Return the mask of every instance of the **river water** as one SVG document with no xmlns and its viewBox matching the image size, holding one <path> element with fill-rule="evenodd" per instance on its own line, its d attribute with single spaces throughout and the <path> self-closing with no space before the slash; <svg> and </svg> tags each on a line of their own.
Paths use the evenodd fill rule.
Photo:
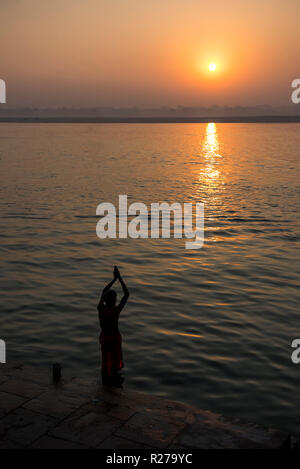
<svg viewBox="0 0 300 469">
<path fill-rule="evenodd" d="M 1 302 L 0 337 L 6 341 L 8 362 L 15 361 L 46 368 L 56 361 L 79 376 L 94 376 L 99 373 L 100 356 L 98 339 L 99 331 L 96 307 L 101 290 L 111 278 L 113 266 L 118 264 L 130 291 L 129 302 L 119 318 L 123 342 L 125 387 L 175 399 L 203 408 L 281 428 L 300 435 L 300 366 L 291 362 L 291 340 L 300 337 L 299 296 L 299 178 L 300 124 L 2 124 L 0 125 L 1 207 Z M 118 194 L 128 194 L 128 202 L 142 202 L 149 206 L 155 202 L 203 202 L 205 213 L 205 241 L 202 249 L 186 250 L 184 239 L 99 239 L 96 234 L 96 206 L 102 202 L 118 203 Z"/>
</svg>

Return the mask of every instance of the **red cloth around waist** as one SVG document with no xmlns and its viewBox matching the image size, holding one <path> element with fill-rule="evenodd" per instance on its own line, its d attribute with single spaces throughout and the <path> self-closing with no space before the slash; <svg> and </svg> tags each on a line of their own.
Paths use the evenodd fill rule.
<svg viewBox="0 0 300 469">
<path fill-rule="evenodd" d="M 101 345 L 102 357 L 102 374 L 107 376 L 111 376 L 118 371 L 123 368 L 122 345 L 122 338 L 120 333 L 113 335 L 105 335 L 101 332 L 99 339 Z"/>
</svg>

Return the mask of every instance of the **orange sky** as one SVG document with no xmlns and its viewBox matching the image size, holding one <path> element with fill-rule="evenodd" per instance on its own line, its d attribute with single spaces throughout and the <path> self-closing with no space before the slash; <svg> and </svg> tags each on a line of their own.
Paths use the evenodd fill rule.
<svg viewBox="0 0 300 469">
<path fill-rule="evenodd" d="M 49 2 L 38 0 L 0 0 L 1 25 L 0 34 L 0 77 L 7 83 L 7 101 L 10 106 L 129 106 L 154 107 L 166 105 L 221 105 L 290 104 L 291 80 L 300 77 L 299 45 L 300 39 L 300 0 L 294 0 L 163 0 L 53 0 Z M 216 72 L 208 72 L 209 62 L 217 63 Z"/>
</svg>

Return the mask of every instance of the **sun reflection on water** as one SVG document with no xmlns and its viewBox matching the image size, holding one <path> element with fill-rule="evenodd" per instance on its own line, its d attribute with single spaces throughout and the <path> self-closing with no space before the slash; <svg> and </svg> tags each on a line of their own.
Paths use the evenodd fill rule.
<svg viewBox="0 0 300 469">
<path fill-rule="evenodd" d="M 218 161 L 221 157 L 219 151 L 219 143 L 217 129 L 215 123 L 208 123 L 206 127 L 204 141 L 202 147 L 202 152 L 205 160 L 205 164 L 204 168 L 200 171 L 200 175 L 199 182 L 203 182 L 211 188 L 217 186 L 221 175 L 219 170 L 216 166 L 220 163 Z"/>
<path fill-rule="evenodd" d="M 222 156 L 220 153 L 220 146 L 216 124 L 214 122 L 210 122 L 206 125 L 204 139 L 202 144 L 201 159 L 201 166 L 198 175 L 197 183 L 198 187 L 198 195 L 205 199 L 210 198 L 210 202 L 212 202 L 212 198 L 218 197 L 218 190 L 223 183 L 224 179 L 221 168 L 222 160 Z"/>
<path fill-rule="evenodd" d="M 221 151 L 221 147 L 216 124 L 211 122 L 206 125 L 204 137 L 201 145 L 201 149 L 198 169 L 197 170 L 197 178 L 195 182 L 196 188 L 196 199 L 205 203 L 205 212 L 208 220 L 214 220 L 216 216 L 222 208 L 224 204 L 223 195 L 223 187 L 225 179 L 224 168 L 224 160 Z"/>
<path fill-rule="evenodd" d="M 205 133 L 205 137 L 203 145 L 204 156 L 208 159 L 212 157 L 219 157 L 220 155 L 218 154 L 219 148 L 219 144 L 217 131 L 216 124 L 214 123 L 208 123 L 206 127 Z"/>
</svg>

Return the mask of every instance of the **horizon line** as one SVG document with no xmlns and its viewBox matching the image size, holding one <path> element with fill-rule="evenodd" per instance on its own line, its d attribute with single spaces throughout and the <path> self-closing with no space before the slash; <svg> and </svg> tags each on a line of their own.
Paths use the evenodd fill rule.
<svg viewBox="0 0 300 469">
<path fill-rule="evenodd" d="M 29 117 L 21 116 L 0 116 L 0 123 L 134 123 L 207 123 L 211 122 L 220 123 L 300 123 L 300 114 L 298 115 L 267 115 L 245 116 L 212 116 L 200 117 L 170 116 L 134 117 L 116 116 L 112 117 L 70 116 L 42 116 L 38 117 L 28 116 Z"/>
</svg>

